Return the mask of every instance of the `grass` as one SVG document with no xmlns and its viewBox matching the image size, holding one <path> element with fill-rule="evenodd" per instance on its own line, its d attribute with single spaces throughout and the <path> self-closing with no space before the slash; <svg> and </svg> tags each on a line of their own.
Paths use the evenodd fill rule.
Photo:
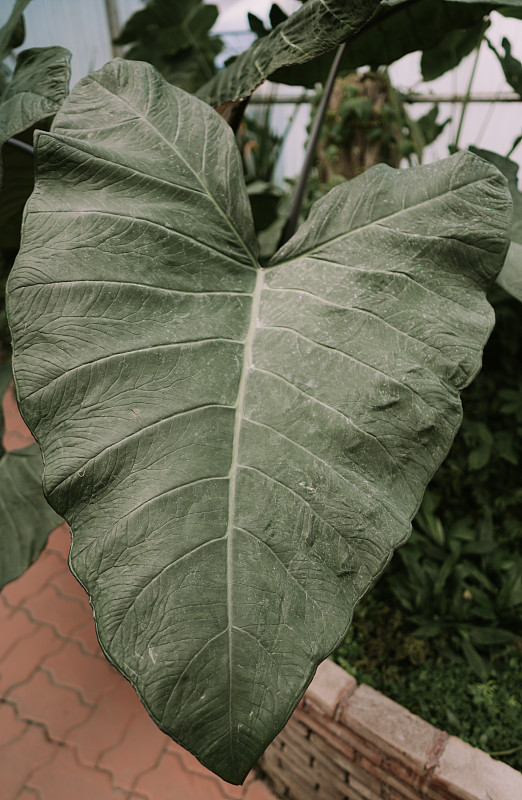
<svg viewBox="0 0 522 800">
<path fill-rule="evenodd" d="M 370 685 L 440 729 L 457 736 L 522 771 L 522 662 L 520 646 L 516 645 L 506 646 L 492 657 L 488 679 L 482 681 L 464 658 L 450 652 L 443 656 L 437 653 L 448 649 L 445 640 L 427 641 L 407 633 L 408 623 L 402 612 L 387 605 L 370 593 L 357 610 L 352 627 L 345 641 L 334 654 L 333 659 L 359 681 Z"/>
</svg>

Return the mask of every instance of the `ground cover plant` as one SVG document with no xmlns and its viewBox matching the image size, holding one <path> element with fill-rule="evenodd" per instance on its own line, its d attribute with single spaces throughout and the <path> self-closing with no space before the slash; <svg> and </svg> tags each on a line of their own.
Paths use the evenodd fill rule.
<svg viewBox="0 0 522 800">
<path fill-rule="evenodd" d="M 374 1 L 347 3 L 310 0 L 202 88 L 199 99 L 166 81 L 150 64 L 118 59 L 80 82 L 58 110 L 50 130 L 35 133 L 36 184 L 25 209 L 20 251 L 8 282 L 8 316 L 13 342 L 13 368 L 21 412 L 43 450 L 46 500 L 72 527 L 71 568 L 91 597 L 100 644 L 108 658 L 129 679 L 158 725 L 224 778 L 238 784 L 291 714 L 319 663 L 343 640 L 355 606 L 386 566 L 394 549 L 406 541 L 428 482 L 447 453 L 462 417 L 459 393 L 475 375 L 494 317 L 484 295 L 501 269 L 509 244 L 512 200 L 503 176 L 483 158 L 465 151 L 437 164 L 400 171 L 381 165 L 333 190 L 313 207 L 307 220 L 263 269 L 258 262 L 254 226 L 239 153 L 230 127 L 211 107 L 242 102 L 264 78 L 289 65 L 310 62 L 342 42 L 379 34 L 389 12 Z M 17 105 L 27 108 L 26 85 L 14 93 Z M 465 2 L 441 5 L 458 13 L 475 7 Z M 10 95 L 4 95 L 0 115 L 11 119 Z"/>
</svg>

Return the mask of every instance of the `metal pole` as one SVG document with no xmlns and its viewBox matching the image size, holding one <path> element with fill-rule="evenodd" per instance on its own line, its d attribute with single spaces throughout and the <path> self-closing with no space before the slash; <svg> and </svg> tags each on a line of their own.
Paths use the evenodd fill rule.
<svg viewBox="0 0 522 800">
<path fill-rule="evenodd" d="M 401 94 L 401 100 L 405 103 L 411 104 L 422 103 L 447 103 L 452 104 L 465 102 L 467 95 L 455 94 L 416 94 L 409 93 L 405 94 Z M 260 93 L 251 97 L 249 102 L 253 105 L 268 105 L 275 104 L 279 105 L 286 104 L 290 105 L 309 104 L 312 102 L 312 95 L 295 95 L 271 97 Z M 499 94 L 489 93 L 477 93 L 469 97 L 469 103 L 504 103 L 521 102 L 521 96 L 513 92 L 504 92 Z"/>
<path fill-rule="evenodd" d="M 294 193 L 290 213 L 279 243 L 279 248 L 290 239 L 296 231 L 304 195 L 315 156 L 318 142 L 331 95 L 345 49 L 347 43 L 343 43 L 338 49 L 330 70 L 321 101 L 314 120 L 308 144 L 306 150 L 304 163 Z"/>
<path fill-rule="evenodd" d="M 105 0 L 105 4 L 112 51 L 114 58 L 122 56 L 123 52 L 122 47 L 114 44 L 113 40 L 119 36 L 120 30 L 120 26 L 118 13 L 117 0 Z"/>
</svg>

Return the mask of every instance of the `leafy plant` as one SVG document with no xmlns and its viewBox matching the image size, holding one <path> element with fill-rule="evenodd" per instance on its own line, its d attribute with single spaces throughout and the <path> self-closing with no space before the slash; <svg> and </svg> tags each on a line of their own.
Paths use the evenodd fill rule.
<svg viewBox="0 0 522 800">
<path fill-rule="evenodd" d="M 38 133 L 38 184 L 26 211 L 23 244 L 9 283 L 9 311 L 18 395 L 25 418 L 43 449 L 47 500 L 72 524 L 71 565 L 95 607 L 98 636 L 107 655 L 130 679 L 158 724 L 228 779 L 238 783 L 292 711 L 315 668 L 343 636 L 354 604 L 387 563 L 392 548 L 405 540 L 426 483 L 447 450 L 461 417 L 457 392 L 478 369 L 476 353 L 491 324 L 477 281 L 490 281 L 502 263 L 509 206 L 497 171 L 468 153 L 437 165 L 401 173 L 380 167 L 337 189 L 315 206 L 308 221 L 265 271 L 257 266 L 251 217 L 237 148 L 226 124 L 209 107 L 171 87 L 146 66 L 118 60 L 78 85 L 55 119 L 52 134 Z M 444 351 L 459 340 L 458 370 Z M 441 295 L 436 289 L 440 269 L 451 272 Z M 204 211 L 196 234 L 191 209 Z M 430 263 L 423 257 L 424 236 L 430 240 Z M 458 210 L 476 207 L 471 221 Z"/>
<path fill-rule="evenodd" d="M 336 662 L 362 682 L 369 684 L 437 727 L 463 739 L 520 770 L 522 766 L 522 724 L 520 686 L 522 663 L 519 652 L 513 647 L 497 647 L 491 661 L 488 680 L 478 678 L 474 669 L 463 660 L 448 660 L 434 654 L 426 641 L 404 634 L 404 619 L 400 611 L 384 604 L 382 598 L 371 593 L 357 609 L 351 630 L 345 641 L 333 656 Z"/>
<path fill-rule="evenodd" d="M 209 34 L 218 16 L 218 8 L 198 0 L 178 0 L 174 3 L 169 0 L 149 0 L 145 8 L 139 10 L 129 19 L 115 43 L 121 45 L 131 45 L 125 54 L 128 59 L 147 61 L 155 66 L 169 82 L 189 92 L 195 92 L 216 73 L 215 60 L 223 48 L 223 43 L 219 37 Z"/>
<path fill-rule="evenodd" d="M 395 548 L 407 540 L 427 483 L 446 454 L 461 420 L 459 393 L 475 375 L 494 319 L 484 294 L 501 267 L 507 250 L 512 201 L 497 168 L 471 153 L 403 172 L 381 165 L 340 186 L 314 205 L 307 221 L 262 269 L 240 155 L 228 124 L 206 104 L 165 81 L 151 65 L 118 59 L 79 83 L 57 113 L 50 132 L 35 133 L 36 185 L 25 209 L 21 250 L 8 281 L 8 310 L 13 342 L 14 375 L 22 414 L 43 450 L 45 496 L 72 529 L 71 566 L 93 603 L 99 639 L 107 657 L 130 680 L 158 725 L 224 778 L 238 784 L 292 712 L 319 664 L 344 637 L 355 605 L 382 572 Z M 378 2 L 343 3 L 311 0 L 201 89 L 201 96 L 216 104 L 237 102 L 282 65 L 307 61 L 357 34 L 372 19 Z"/>
</svg>

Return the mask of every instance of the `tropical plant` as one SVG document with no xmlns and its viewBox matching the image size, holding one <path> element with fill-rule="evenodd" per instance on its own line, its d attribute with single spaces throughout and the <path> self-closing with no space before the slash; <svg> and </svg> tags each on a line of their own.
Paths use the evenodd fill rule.
<svg viewBox="0 0 522 800">
<path fill-rule="evenodd" d="M 238 784 L 292 712 L 319 664 L 344 637 L 355 606 L 386 566 L 394 549 L 406 541 L 428 482 L 446 454 L 461 420 L 460 390 L 474 377 L 494 318 L 484 294 L 502 266 L 509 243 L 511 201 L 504 177 L 484 159 L 465 151 L 437 164 L 400 171 L 381 165 L 333 190 L 312 207 L 309 219 L 262 269 L 240 155 L 228 124 L 206 103 L 167 82 L 151 65 L 119 58 L 79 83 L 57 112 L 50 131 L 35 132 L 36 187 L 25 209 L 20 251 L 8 282 L 8 314 L 13 342 L 13 369 L 21 412 L 43 451 L 45 497 L 72 528 L 71 568 L 90 596 L 101 646 L 111 662 L 129 679 L 158 725 L 224 778 Z M 211 105 L 233 104 L 247 97 L 263 79 L 289 64 L 304 64 L 348 39 L 356 49 L 360 38 L 381 33 L 378 1 L 310 0 L 199 90 Z M 469 12 L 475 4 L 454 2 L 451 13 Z"/>
<path fill-rule="evenodd" d="M 126 58 L 145 61 L 153 64 L 164 76 L 170 82 L 189 92 L 195 92 L 216 73 L 215 60 L 223 48 L 223 43 L 220 38 L 209 34 L 218 16 L 217 6 L 207 4 L 199 0 L 178 0 L 174 3 L 169 0 L 150 0 L 144 8 L 138 11 L 129 19 L 115 43 L 119 45 L 130 45 L 126 52 Z"/>
</svg>

